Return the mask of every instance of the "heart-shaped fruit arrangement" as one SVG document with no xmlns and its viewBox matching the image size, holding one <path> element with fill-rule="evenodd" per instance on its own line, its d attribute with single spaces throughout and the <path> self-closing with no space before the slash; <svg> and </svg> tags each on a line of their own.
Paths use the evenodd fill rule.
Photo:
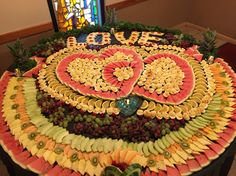
<svg viewBox="0 0 236 176">
<path fill-rule="evenodd" d="M 44 61 L 37 57 L 38 66 L 21 77 L 16 77 L 12 72 L 5 72 L 0 81 L 0 142 L 4 149 L 16 163 L 41 175 L 49 176 L 60 175 L 71 176 L 92 175 L 101 176 L 117 175 L 154 176 L 163 175 L 172 176 L 189 175 L 208 165 L 211 161 L 219 157 L 232 142 L 236 135 L 236 75 L 229 65 L 218 57 L 213 64 L 208 64 L 194 46 L 186 50 L 175 46 L 160 45 L 148 46 L 120 46 L 114 45 L 99 49 L 93 50 L 84 44 L 79 45 L 70 40 L 68 47 L 50 56 Z M 137 36 L 132 39 L 132 44 L 138 45 Z M 146 34 L 142 39 L 143 42 L 147 41 L 145 38 Z M 122 43 L 126 43 L 122 36 Z M 119 36 L 124 34 L 119 32 Z"/>
<path fill-rule="evenodd" d="M 176 104 L 180 104 L 190 96 L 194 88 L 195 82 L 194 73 L 192 69 L 187 60 L 183 59 L 177 55 L 169 53 L 163 53 L 159 54 L 152 55 L 144 59 L 145 69 L 140 78 L 137 84 L 134 89 L 134 92 L 145 97 L 149 98 L 162 103 Z"/>
<path fill-rule="evenodd" d="M 61 82 L 82 94 L 88 96 L 92 96 L 105 99 L 115 100 L 120 98 L 125 97 L 130 94 L 143 69 L 143 63 L 140 55 L 133 51 L 128 49 L 116 48 L 105 49 L 101 54 L 86 54 L 80 53 L 71 55 L 64 58 L 59 62 L 56 70 L 57 76 Z"/>
</svg>

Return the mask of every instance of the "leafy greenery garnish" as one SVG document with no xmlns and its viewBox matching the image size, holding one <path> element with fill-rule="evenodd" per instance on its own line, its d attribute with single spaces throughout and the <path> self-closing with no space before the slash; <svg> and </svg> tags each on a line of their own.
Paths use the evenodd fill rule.
<svg viewBox="0 0 236 176">
<path fill-rule="evenodd" d="M 14 62 L 13 67 L 14 69 L 17 68 L 21 70 L 22 71 L 27 71 L 36 66 L 36 62 L 35 61 L 30 59 L 30 51 L 25 48 L 24 47 L 20 40 L 17 40 L 13 45 L 9 45 L 8 48 L 10 49 L 10 53 L 12 54 L 14 58 Z"/>
<path fill-rule="evenodd" d="M 207 61 L 210 56 L 216 57 L 216 54 L 217 50 L 215 46 L 216 35 L 216 31 L 213 31 L 209 29 L 207 31 L 203 33 L 203 41 L 200 42 L 200 46 L 199 50 L 203 55 L 203 56 Z"/>
</svg>

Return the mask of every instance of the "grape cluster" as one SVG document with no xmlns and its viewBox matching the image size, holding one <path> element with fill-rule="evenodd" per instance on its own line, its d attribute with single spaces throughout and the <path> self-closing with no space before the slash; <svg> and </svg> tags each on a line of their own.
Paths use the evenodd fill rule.
<svg viewBox="0 0 236 176">
<path fill-rule="evenodd" d="M 155 119 L 151 120 L 141 116 L 137 116 L 127 117 L 117 116 L 113 118 L 109 117 L 110 118 L 110 122 L 106 124 L 105 122 L 107 117 L 95 117 L 97 116 L 92 117 L 93 121 L 88 115 L 88 120 L 84 119 L 79 122 L 74 124 L 73 132 L 77 134 L 81 134 L 85 136 L 94 138 L 103 137 L 117 139 L 122 139 L 126 141 L 133 142 L 139 142 L 143 141 L 145 142 L 149 141 L 153 141 L 157 139 L 166 134 L 170 133 L 170 131 L 176 130 L 185 125 L 185 121 L 180 121 L 171 119 L 169 120 L 159 120 Z"/>
<path fill-rule="evenodd" d="M 164 119 L 160 120 L 155 118 L 153 119 L 149 119 L 143 116 L 139 116 L 135 115 L 129 117 L 125 117 L 121 115 L 117 115 L 99 114 L 89 113 L 79 110 L 74 107 L 63 102 L 52 98 L 46 93 L 40 90 L 39 89 L 36 97 L 38 104 L 41 108 L 41 112 L 51 122 L 55 125 L 58 125 L 67 129 L 71 133 L 80 134 L 92 138 L 101 138 L 103 137 L 115 139 L 122 139 L 126 141 L 133 142 L 142 142 L 153 141 L 167 134 L 171 131 L 177 130 L 185 125 L 185 120 L 169 119 Z"/>
<path fill-rule="evenodd" d="M 48 42 L 50 41 L 48 41 L 44 44 L 39 44 L 31 48 L 32 52 L 32 55 L 41 56 L 46 57 L 64 48 L 65 48 L 66 44 L 65 40 L 61 38 Z"/>
</svg>

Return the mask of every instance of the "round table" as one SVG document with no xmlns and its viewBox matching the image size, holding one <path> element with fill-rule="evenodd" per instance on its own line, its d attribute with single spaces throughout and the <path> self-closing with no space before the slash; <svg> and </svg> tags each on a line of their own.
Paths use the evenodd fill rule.
<svg viewBox="0 0 236 176">
<path fill-rule="evenodd" d="M 214 160 L 207 166 L 201 170 L 193 173 L 192 176 L 227 176 L 233 162 L 236 152 L 235 147 L 236 149 L 236 138 L 231 144 L 218 158 Z M 8 154 L 0 147 L 0 155 L 3 162 L 6 166 L 9 174 L 11 176 L 35 176 L 38 175 L 28 170 L 22 168 L 13 161 L 12 160 Z"/>
</svg>

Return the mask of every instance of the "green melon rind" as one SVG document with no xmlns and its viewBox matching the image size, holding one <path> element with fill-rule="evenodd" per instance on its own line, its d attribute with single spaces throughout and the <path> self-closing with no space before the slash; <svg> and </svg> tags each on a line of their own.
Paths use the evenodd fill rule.
<svg viewBox="0 0 236 176">
<path fill-rule="evenodd" d="M 107 166 L 104 171 L 104 176 L 111 176 L 109 175 L 116 176 L 121 176 L 122 175 L 122 171 L 118 168 L 114 166 Z"/>
<path fill-rule="evenodd" d="M 131 165 L 122 173 L 122 176 L 135 176 L 136 175 L 137 176 L 141 174 L 141 169 L 142 169 L 141 165 L 140 165 L 136 163 Z"/>
</svg>

